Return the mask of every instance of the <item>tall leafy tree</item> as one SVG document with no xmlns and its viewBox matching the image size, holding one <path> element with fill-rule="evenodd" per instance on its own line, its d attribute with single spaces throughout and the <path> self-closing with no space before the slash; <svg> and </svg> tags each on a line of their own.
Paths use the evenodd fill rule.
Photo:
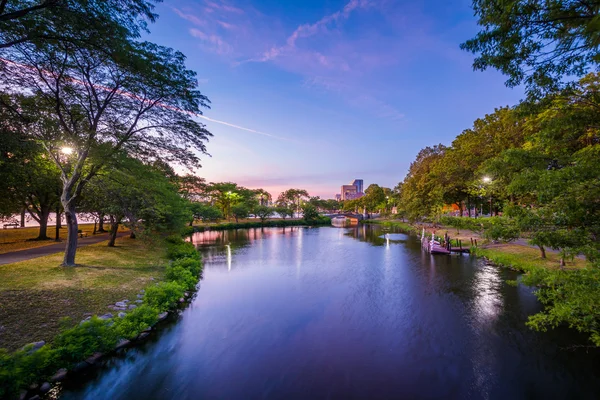
<svg viewBox="0 0 600 400">
<path fill-rule="evenodd" d="M 58 42 L 76 44 L 80 46 L 100 48 L 110 47 L 110 42 L 117 35 L 123 38 L 128 37 L 138 37 L 141 31 L 146 30 L 146 23 L 155 20 L 157 16 L 153 12 L 154 4 L 161 0 L 5 0 L 1 0 L 0 5 L 0 48 L 7 48 L 24 43 L 34 43 L 39 45 Z"/>
<path fill-rule="evenodd" d="M 43 145 L 47 153 L 60 169 L 63 186 L 61 198 L 69 230 L 63 265 L 74 266 L 77 243 L 77 200 L 86 184 L 96 175 L 114 154 L 123 151 L 142 160 L 176 161 L 190 167 L 199 165 L 198 153 L 205 153 L 205 142 L 210 135 L 203 125 L 191 118 L 200 112 L 200 107 L 208 106 L 208 99 L 198 91 L 195 73 L 185 68 L 183 54 L 148 42 L 117 41 L 112 47 L 101 51 L 61 42 L 43 46 L 21 44 L 10 47 L 10 55 L 17 64 L 9 64 L 0 77 L 1 82 L 17 91 L 13 99 L 25 90 L 33 92 L 36 96 L 22 98 L 19 104 L 8 104 L 9 109 L 17 110 L 31 121 L 26 132 Z M 56 125 L 61 129 L 46 129 L 50 125 Z"/>
<path fill-rule="evenodd" d="M 539 96 L 546 92 L 557 89 L 565 77 L 581 76 L 597 68 L 600 58 L 598 37 L 600 30 L 598 23 L 598 12 L 600 4 L 597 0 L 509 0 L 505 1 L 491 0 L 473 0 L 473 7 L 479 23 L 482 29 L 475 37 L 462 44 L 462 48 L 477 54 L 474 64 L 475 69 L 484 70 L 490 67 L 498 69 L 508 77 L 507 85 L 513 87 L 525 82 L 531 95 Z"/>
<path fill-rule="evenodd" d="M 438 214 L 443 204 L 442 194 L 439 189 L 436 182 L 432 177 L 436 169 L 436 164 L 440 162 L 446 150 L 446 146 L 441 144 L 431 147 L 427 147 L 419 152 L 415 160 L 410 166 L 408 173 L 403 182 L 402 187 L 401 201 L 408 217 L 413 221 L 426 216 L 433 216 Z"/>
<path fill-rule="evenodd" d="M 300 209 L 302 202 L 310 197 L 307 191 L 303 189 L 296 189 L 292 188 L 280 193 L 278 197 L 277 202 L 278 206 L 289 207 L 287 208 L 295 209 L 297 213 Z"/>
</svg>

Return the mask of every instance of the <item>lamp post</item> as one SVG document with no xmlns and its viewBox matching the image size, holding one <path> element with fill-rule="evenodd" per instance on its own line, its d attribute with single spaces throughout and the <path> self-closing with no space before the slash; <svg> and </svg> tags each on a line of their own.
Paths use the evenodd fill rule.
<svg viewBox="0 0 600 400">
<path fill-rule="evenodd" d="M 492 182 L 492 179 L 488 176 L 484 176 L 482 179 L 485 184 L 488 184 Z M 489 208 L 490 210 L 490 218 L 492 215 L 492 195 L 490 190 Z"/>
</svg>

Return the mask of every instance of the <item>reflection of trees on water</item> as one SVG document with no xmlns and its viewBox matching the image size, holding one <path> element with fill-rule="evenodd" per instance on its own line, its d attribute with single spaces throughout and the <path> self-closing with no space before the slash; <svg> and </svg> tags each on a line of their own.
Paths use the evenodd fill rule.
<svg viewBox="0 0 600 400">
<path fill-rule="evenodd" d="M 206 262 L 215 261 L 223 257 L 228 253 L 233 254 L 238 250 L 250 246 L 255 242 L 275 236 L 296 236 L 303 227 L 293 227 L 267 228 L 236 229 L 219 231 L 213 231 L 197 232 L 192 236 L 191 241 L 202 254 Z"/>
<path fill-rule="evenodd" d="M 353 227 L 346 228 L 346 235 L 363 242 L 368 242 L 375 246 L 386 246 L 392 243 L 405 243 L 408 238 L 401 230 L 391 227 L 383 227 L 379 225 L 361 224 Z"/>
</svg>

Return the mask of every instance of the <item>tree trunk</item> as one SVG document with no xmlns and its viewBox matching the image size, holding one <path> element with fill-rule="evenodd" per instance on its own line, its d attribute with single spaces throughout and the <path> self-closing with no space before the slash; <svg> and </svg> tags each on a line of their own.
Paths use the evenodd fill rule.
<svg viewBox="0 0 600 400">
<path fill-rule="evenodd" d="M 132 230 L 130 233 L 130 238 L 132 239 L 136 239 L 136 235 L 134 231 Z"/>
<path fill-rule="evenodd" d="M 66 199 L 64 193 L 61 199 L 66 219 L 67 229 L 67 241 L 65 249 L 64 257 L 62 266 L 69 267 L 75 266 L 75 259 L 78 241 L 78 224 L 76 212 L 76 208 L 69 199 Z"/>
<path fill-rule="evenodd" d="M 20 227 L 23 228 L 25 227 L 25 216 L 26 210 L 24 207 L 21 211 L 20 222 Z"/>
<path fill-rule="evenodd" d="M 56 242 L 60 242 L 60 237 L 61 219 L 61 215 L 59 207 L 57 207 L 56 212 L 56 216 L 55 235 L 55 240 Z"/>
<path fill-rule="evenodd" d="M 104 228 L 104 219 L 105 215 L 104 214 L 100 214 L 99 216 L 98 227 L 98 232 L 101 233 L 105 233 L 106 231 Z"/>
<path fill-rule="evenodd" d="M 540 245 L 538 246 L 539 248 L 541 253 L 541 257 L 542 259 L 546 259 L 546 252 L 544 246 Z"/>
<path fill-rule="evenodd" d="M 566 264 L 565 265 L 565 260 L 564 256 L 561 255 L 560 264 L 560 269 L 563 270 Z"/>
<path fill-rule="evenodd" d="M 117 236 L 118 231 L 119 221 L 111 217 L 111 229 L 109 237 L 108 247 L 115 247 L 115 244 Z"/>
<path fill-rule="evenodd" d="M 94 220 L 94 226 L 92 235 L 96 235 L 97 231 L 97 222 L 98 221 Z"/>
<path fill-rule="evenodd" d="M 47 240 L 51 239 L 47 236 L 48 220 L 50 212 L 49 210 L 43 210 L 41 214 L 40 216 L 39 214 L 39 231 L 38 236 L 35 240 Z"/>
</svg>

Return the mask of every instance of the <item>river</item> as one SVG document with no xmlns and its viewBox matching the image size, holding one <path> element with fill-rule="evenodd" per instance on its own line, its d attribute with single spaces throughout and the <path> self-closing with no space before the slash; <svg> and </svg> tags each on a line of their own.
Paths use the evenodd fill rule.
<svg viewBox="0 0 600 400">
<path fill-rule="evenodd" d="M 60 399 L 389 399 L 519 399 L 596 398 L 600 393 L 600 358 L 597 351 L 571 350 L 568 346 L 587 343 L 570 330 L 560 329 L 545 333 L 535 332 L 524 326 L 528 316 L 541 309 L 530 288 L 505 283 L 519 277 L 514 272 L 489 265 L 469 255 L 437 256 L 422 253 L 418 239 L 376 226 L 361 226 L 352 228 L 274 228 L 196 233 L 192 239 L 204 256 L 205 268 L 199 289 L 191 305 L 144 344 L 108 361 L 105 366 L 63 386 Z"/>
</svg>

